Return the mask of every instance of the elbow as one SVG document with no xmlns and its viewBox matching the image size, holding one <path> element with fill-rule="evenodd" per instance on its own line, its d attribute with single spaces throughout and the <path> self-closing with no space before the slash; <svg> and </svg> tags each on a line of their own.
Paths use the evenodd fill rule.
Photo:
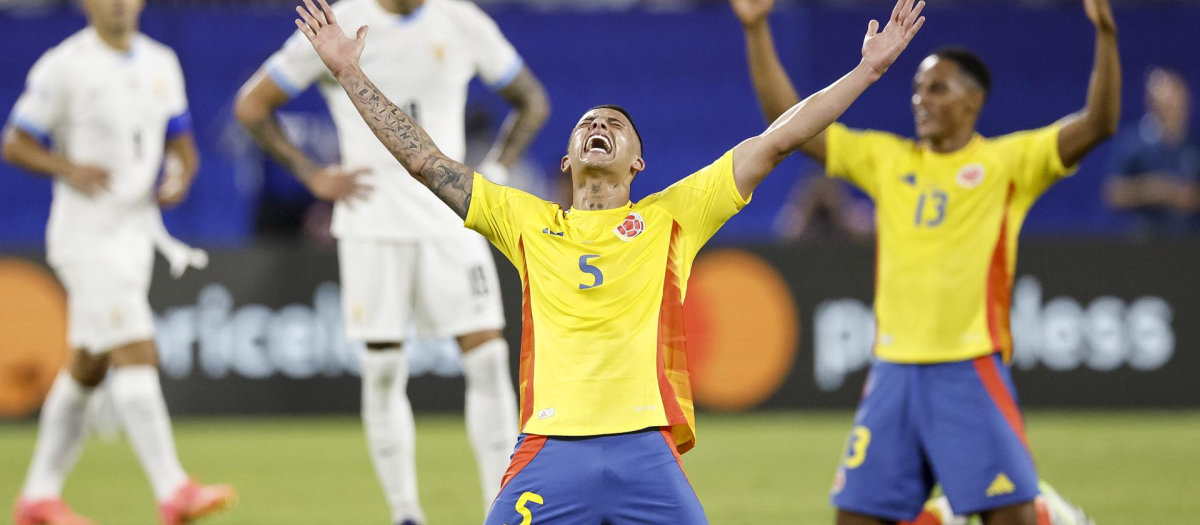
<svg viewBox="0 0 1200 525">
<path fill-rule="evenodd" d="M 1115 116 L 1107 119 L 1101 126 L 1099 130 L 1100 136 L 1102 140 L 1106 140 L 1116 135 L 1119 127 L 1119 117 Z"/>
<path fill-rule="evenodd" d="M 243 93 L 237 97 L 234 108 L 234 117 L 243 127 L 247 127 L 267 116 L 270 112 L 266 105 Z"/>
<path fill-rule="evenodd" d="M 540 88 L 533 91 L 526 96 L 522 102 L 516 108 L 519 112 L 523 114 L 532 127 L 536 129 L 541 129 L 548 120 L 551 113 L 551 104 L 548 96 L 544 90 Z"/>
</svg>

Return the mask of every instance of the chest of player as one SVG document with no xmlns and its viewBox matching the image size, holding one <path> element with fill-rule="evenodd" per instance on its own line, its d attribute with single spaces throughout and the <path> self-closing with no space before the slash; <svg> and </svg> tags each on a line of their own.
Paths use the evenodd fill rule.
<svg viewBox="0 0 1200 525">
<path fill-rule="evenodd" d="M 138 55 L 116 57 L 107 52 L 78 59 L 68 94 L 69 110 L 65 118 L 72 132 L 86 134 L 88 140 L 98 141 L 121 150 L 141 146 L 131 142 L 136 138 L 140 141 L 152 135 L 162 135 L 169 117 L 169 81 L 163 67 L 157 68 Z"/>
<path fill-rule="evenodd" d="M 965 238 L 994 234 L 1006 211 L 1013 174 L 1006 170 L 1002 159 L 995 159 L 979 154 L 962 159 L 948 159 L 937 156 L 919 154 L 907 159 L 902 159 L 889 168 L 880 180 L 879 196 L 876 200 L 879 228 L 883 234 L 900 234 L 914 242 L 926 242 L 941 245 L 960 242 Z"/>
<path fill-rule="evenodd" d="M 402 100 L 393 101 L 403 108 L 410 99 L 429 104 L 453 102 L 465 97 L 466 89 L 475 72 L 466 43 L 463 38 L 455 38 L 455 31 L 438 21 L 432 12 L 410 22 L 370 23 L 369 42 L 360 59 L 360 68 L 386 93 L 403 93 Z"/>
<path fill-rule="evenodd" d="M 585 303 L 604 308 L 627 308 L 647 297 L 661 296 L 663 282 L 670 262 L 673 222 L 670 217 L 652 211 L 625 209 L 596 212 L 572 211 L 545 226 L 530 224 L 522 233 L 530 286 L 546 296 L 553 296 L 567 305 Z M 677 261 L 676 267 L 683 265 Z"/>
</svg>

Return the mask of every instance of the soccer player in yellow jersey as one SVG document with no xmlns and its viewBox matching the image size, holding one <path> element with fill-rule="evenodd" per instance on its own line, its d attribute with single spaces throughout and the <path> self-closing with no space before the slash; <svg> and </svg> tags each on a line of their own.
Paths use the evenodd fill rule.
<svg viewBox="0 0 1200 525">
<path fill-rule="evenodd" d="M 561 167 L 575 188 L 573 205 L 569 210 L 514 189 L 499 186 L 444 155 L 413 120 L 384 96 L 359 68 L 358 61 L 367 39 L 367 26 L 348 38 L 324 0 L 306 0 L 296 22 L 374 133 L 406 170 L 500 249 L 519 270 L 523 284 L 523 340 L 520 363 L 521 439 L 485 524 L 586 525 L 648 523 L 707 524 L 704 512 L 685 477 L 678 457 L 695 445 L 695 425 L 687 370 L 682 308 L 691 262 L 702 245 L 749 200 L 753 190 L 780 162 L 832 122 L 890 66 L 923 24 L 921 1 L 899 0 L 882 32 L 878 22 L 870 22 L 858 66 L 831 86 L 789 109 L 762 134 L 743 141 L 713 163 L 664 190 L 633 204 L 629 198 L 631 182 L 646 167 L 640 138 L 628 113 L 615 106 L 599 106 L 586 112 L 573 129 Z"/>
<path fill-rule="evenodd" d="M 1034 524 L 1039 521 L 1033 499 L 1038 495 L 1038 478 L 1005 362 L 1010 355 L 1009 305 L 1018 233 L 1029 207 L 1051 184 L 1070 173 L 1087 152 L 1115 132 L 1118 125 L 1120 77 L 1115 25 L 1107 0 L 1083 0 L 1096 32 L 1094 67 L 1084 109 L 1046 127 L 993 138 L 980 137 L 974 127 L 991 85 L 987 69 L 977 57 L 964 49 L 948 49 L 925 58 L 915 75 L 912 102 L 918 140 L 875 131 L 856 131 L 836 123 L 800 147 L 804 153 L 824 165 L 830 175 L 852 181 L 875 200 L 878 236 L 875 359 L 832 493 L 839 525 L 891 523 L 915 518 L 934 483 L 940 481 L 954 513 L 981 514 L 986 525 Z M 776 57 L 766 18 L 773 0 L 731 0 L 745 27 L 750 67 L 758 97 L 769 119 L 799 99 Z"/>
</svg>

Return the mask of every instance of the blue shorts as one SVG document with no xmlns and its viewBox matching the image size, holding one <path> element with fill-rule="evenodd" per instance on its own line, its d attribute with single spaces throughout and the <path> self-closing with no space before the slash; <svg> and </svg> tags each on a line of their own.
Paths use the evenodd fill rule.
<svg viewBox="0 0 1200 525">
<path fill-rule="evenodd" d="M 927 365 L 900 364 L 877 361 L 872 365 L 843 460 L 837 471 L 833 487 L 832 504 L 840 509 L 895 521 L 912 520 L 919 514 L 935 483 L 940 483 L 955 514 L 965 515 L 1033 500 L 1039 493 L 1036 468 L 1026 440 L 1023 419 L 1018 408 L 1009 370 L 997 353 L 971 360 Z"/>
<path fill-rule="evenodd" d="M 500 492 L 486 518 L 485 525 L 619 525 L 648 524 L 699 525 L 708 523 L 701 505 L 683 470 L 669 431 L 654 428 L 630 433 L 590 437 L 551 437 L 521 434 Z"/>
</svg>

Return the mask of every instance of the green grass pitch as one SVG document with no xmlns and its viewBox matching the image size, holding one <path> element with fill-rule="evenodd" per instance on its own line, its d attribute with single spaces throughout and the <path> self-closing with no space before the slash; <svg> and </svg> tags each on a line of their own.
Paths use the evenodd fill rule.
<svg viewBox="0 0 1200 525">
<path fill-rule="evenodd" d="M 351 417 L 182 419 L 176 422 L 178 445 L 185 467 L 201 480 L 234 482 L 242 499 L 237 507 L 204 523 L 215 525 L 388 524 L 388 512 L 372 471 L 358 419 Z M 1200 413 L 1080 413 L 1034 412 L 1027 417 L 1030 436 L 1043 477 L 1091 513 L 1099 525 L 1197 523 L 1200 510 Z M 777 412 L 742 415 L 700 414 L 698 448 L 684 456 L 684 464 L 713 524 L 832 524 L 832 512 L 826 502 L 831 479 L 852 418 L 848 412 L 814 413 Z M 421 498 L 431 525 L 464 525 L 482 522 L 483 511 L 474 465 L 460 417 L 418 415 L 418 457 Z M 156 522 L 151 494 L 135 459 L 124 442 L 108 443 L 92 439 L 66 489 L 66 498 L 77 510 L 104 525 L 150 525 Z M 36 427 L 31 423 L 0 424 L 0 498 L 15 497 L 33 449 Z"/>
</svg>

